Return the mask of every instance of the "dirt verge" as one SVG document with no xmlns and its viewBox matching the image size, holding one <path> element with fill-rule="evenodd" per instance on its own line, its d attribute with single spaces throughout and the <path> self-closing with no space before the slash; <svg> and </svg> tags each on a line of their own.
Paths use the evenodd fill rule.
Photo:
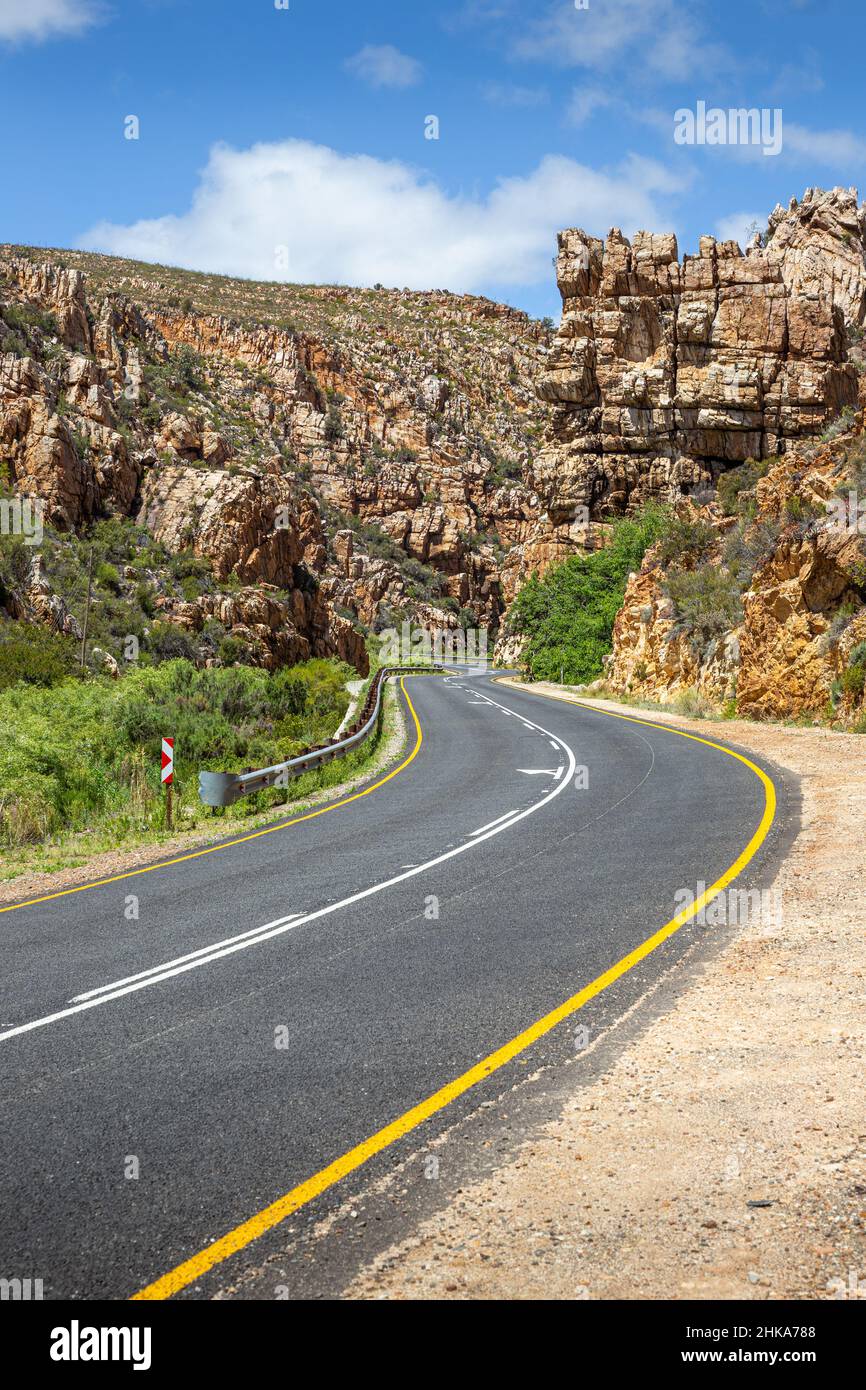
<svg viewBox="0 0 866 1390">
<path fill-rule="evenodd" d="M 605 1075 L 574 1093 L 557 1119 L 532 1134 L 514 1160 L 461 1192 L 448 1206 L 370 1264 L 345 1293 L 352 1298 L 772 1299 L 866 1298 L 866 1116 L 863 1105 L 866 961 L 866 915 L 861 888 L 866 852 L 866 740 L 861 736 L 740 721 L 689 720 L 603 701 L 585 701 L 731 742 L 788 769 L 800 779 L 803 799 L 802 828 L 771 889 L 781 894 L 781 918 L 743 924 L 727 947 L 707 962 L 670 1011 L 650 1024 Z"/>
</svg>

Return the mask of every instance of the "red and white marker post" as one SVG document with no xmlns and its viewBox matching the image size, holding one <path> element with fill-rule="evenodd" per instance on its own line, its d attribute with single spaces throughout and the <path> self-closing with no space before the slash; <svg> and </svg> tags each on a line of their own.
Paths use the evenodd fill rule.
<svg viewBox="0 0 866 1390">
<path fill-rule="evenodd" d="M 174 772 L 174 738 L 162 738 L 162 761 L 161 780 L 166 788 L 166 824 L 168 829 L 172 830 L 172 788 Z"/>
</svg>

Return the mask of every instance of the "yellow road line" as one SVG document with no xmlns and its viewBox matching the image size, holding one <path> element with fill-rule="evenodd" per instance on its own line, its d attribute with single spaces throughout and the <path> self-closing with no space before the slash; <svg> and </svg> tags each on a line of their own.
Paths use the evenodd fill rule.
<svg viewBox="0 0 866 1390">
<path fill-rule="evenodd" d="M 169 1298 L 242 1249 L 414 1129 L 538 1041 L 651 954 L 731 884 L 755 856 L 774 822 L 777 802 L 774 783 L 755 763 L 725 746 L 667 726 L 599 710 L 592 711 L 640 723 L 705 744 L 739 760 L 757 776 L 764 786 L 765 804 L 760 823 L 743 851 L 725 873 L 700 897 L 595 980 L 493 1053 L 302 1183 L 180 1265 L 133 1295 L 133 1300 L 160 1300 Z"/>
<path fill-rule="evenodd" d="M 419 752 L 423 738 L 420 724 L 404 683 L 405 678 L 401 677 L 400 685 L 414 723 L 416 742 L 409 756 L 396 768 L 371 786 L 311 812 L 220 844 L 196 850 L 172 859 L 122 873 L 86 884 L 58 891 L 0 908 L 0 914 L 14 911 L 67 896 L 93 890 L 123 880 L 151 873 L 225 850 L 287 829 L 293 826 L 318 817 L 345 806 L 370 794 L 386 784 L 409 766 Z"/>
</svg>

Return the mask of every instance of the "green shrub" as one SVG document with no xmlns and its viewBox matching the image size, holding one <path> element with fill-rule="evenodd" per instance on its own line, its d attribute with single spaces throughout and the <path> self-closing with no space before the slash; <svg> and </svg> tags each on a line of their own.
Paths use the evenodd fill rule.
<svg viewBox="0 0 866 1390">
<path fill-rule="evenodd" d="M 317 660 L 271 675 L 247 667 L 199 670 L 179 659 L 158 667 L 133 668 L 120 681 L 62 679 L 41 689 L 16 683 L 0 689 L 0 717 L 5 733 L 0 745 L 0 842 L 10 846 L 39 841 L 62 831 L 79 830 L 110 819 L 121 839 L 124 827 L 145 823 L 159 828 L 162 811 L 159 776 L 161 741 L 165 735 L 176 738 L 176 795 L 197 804 L 196 775 L 199 769 L 226 770 L 271 765 L 333 735 L 349 705 L 344 683 L 352 671 L 341 663 Z"/>
<path fill-rule="evenodd" d="M 696 687 L 687 687 L 677 693 L 672 702 L 672 707 L 676 712 L 684 717 L 696 719 L 703 719 L 715 713 L 714 707 Z"/>
<path fill-rule="evenodd" d="M 146 650 L 159 661 L 169 661 L 179 659 L 190 661 L 194 660 L 195 654 L 194 644 L 188 632 L 182 627 L 167 621 L 154 621 L 147 634 Z"/>
<path fill-rule="evenodd" d="M 345 431 L 339 406 L 332 403 L 327 410 L 324 429 L 324 437 L 327 442 L 332 443 L 338 442 L 344 438 Z"/>
<path fill-rule="evenodd" d="M 242 661 L 246 652 L 246 645 L 242 640 L 227 634 L 219 643 L 218 651 L 219 659 L 224 666 L 229 666 Z"/>
<path fill-rule="evenodd" d="M 795 494 L 791 496 L 786 500 L 784 512 L 786 523 L 802 523 L 814 520 L 826 515 L 826 509 Z"/>
<path fill-rule="evenodd" d="M 657 547 L 659 561 L 664 568 L 686 556 L 702 559 L 716 546 L 717 534 L 711 524 L 700 517 L 671 514 L 666 522 L 663 534 Z"/>
<path fill-rule="evenodd" d="M 782 525 L 774 520 L 752 523 L 741 520 L 728 535 L 723 548 L 723 561 L 742 591 L 750 586 L 753 575 L 769 561 L 775 551 Z"/>
<path fill-rule="evenodd" d="M 559 680 L 561 672 L 569 683 L 584 683 L 601 674 L 604 656 L 611 650 L 613 625 L 624 596 L 629 573 L 639 568 L 648 547 L 663 534 L 669 517 L 666 509 L 650 506 L 633 518 L 621 519 L 613 523 L 609 545 L 597 551 L 571 558 L 550 570 L 543 579 L 533 576 L 519 593 L 510 610 L 506 624 L 506 632 L 527 638 L 523 656 L 534 679 Z"/>
<path fill-rule="evenodd" d="M 823 432 L 820 437 L 823 443 L 831 442 L 843 433 L 852 427 L 854 416 L 854 412 L 851 406 L 845 406 L 838 416 Z"/>
<path fill-rule="evenodd" d="M 120 592 L 121 587 L 119 574 L 117 568 L 108 561 L 103 561 L 97 568 L 95 577 L 98 583 L 116 594 Z"/>
<path fill-rule="evenodd" d="M 840 680 L 841 689 L 843 693 L 856 699 L 862 697 L 866 683 L 866 665 L 850 665 L 842 674 Z"/>
<path fill-rule="evenodd" d="M 75 670 L 77 662 L 76 645 L 72 639 L 56 635 L 46 628 L 22 623 L 4 623 L 0 628 L 0 691 L 21 682 L 32 686 L 50 687 L 64 680 Z"/>
<path fill-rule="evenodd" d="M 738 626 L 742 618 L 742 607 L 739 584 L 727 568 L 706 564 L 692 571 L 675 571 L 668 575 L 663 587 L 675 606 L 675 630 L 685 634 L 702 648 L 714 639 Z"/>
<path fill-rule="evenodd" d="M 862 642 L 853 648 L 849 656 L 847 669 L 842 673 L 839 684 L 842 692 L 856 700 L 862 698 L 866 684 L 866 642 Z"/>
</svg>

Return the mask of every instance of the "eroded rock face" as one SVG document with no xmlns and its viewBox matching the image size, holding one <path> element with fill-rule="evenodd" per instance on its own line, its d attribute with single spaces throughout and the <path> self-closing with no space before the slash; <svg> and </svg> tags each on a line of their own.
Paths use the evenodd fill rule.
<svg viewBox="0 0 866 1390">
<path fill-rule="evenodd" d="M 70 530 L 93 517 L 96 500 L 96 481 L 91 466 L 77 454 L 66 420 L 57 413 L 55 395 L 33 358 L 0 355 L 0 453 L 14 489 L 21 495 L 39 498 L 44 502 L 46 520 L 61 529 Z"/>
<path fill-rule="evenodd" d="M 744 597 L 744 621 L 740 638 L 740 669 L 737 684 L 737 708 L 751 717 L 788 717 L 806 712 L 822 713 L 826 709 L 833 680 L 845 669 L 850 651 L 866 634 L 866 612 L 848 626 L 838 644 L 828 644 L 827 637 L 832 615 L 846 602 L 860 606 L 866 582 L 866 561 L 860 537 L 819 530 L 815 535 L 784 537 L 769 563 L 755 575 L 752 588 Z"/>
<path fill-rule="evenodd" d="M 53 314 L 60 339 L 67 348 L 88 352 L 93 349 L 93 335 L 88 318 L 85 294 L 85 278 L 81 270 L 65 268 L 47 263 L 35 263 L 25 258 L 11 257 L 6 264 L 7 273 L 27 300 L 40 305 Z"/>
<path fill-rule="evenodd" d="M 556 407 L 549 438 L 533 467 L 532 479 L 555 527 L 569 524 L 583 507 L 594 516 L 623 511 L 629 504 L 709 487 L 721 471 L 750 457 L 763 458 L 783 453 L 789 442 L 816 434 L 843 406 L 857 403 L 857 374 L 846 353 L 845 322 L 863 322 L 866 273 L 863 248 L 866 217 L 852 189 L 824 193 L 809 190 L 801 203 L 772 215 L 767 243 L 742 253 L 737 243 L 701 238 L 699 253 L 679 260 L 675 237 L 639 232 L 631 243 L 615 228 L 604 243 L 575 229 L 559 236 L 558 280 L 563 299 L 563 318 L 538 393 Z"/>
<path fill-rule="evenodd" d="M 149 471 L 142 492 L 138 521 L 172 552 L 188 550 L 211 561 L 216 578 L 222 582 L 234 573 L 246 584 L 257 580 L 284 588 L 294 587 L 297 567 L 303 564 L 302 519 L 290 481 L 278 476 L 248 472 L 234 475 L 224 471 L 207 471 L 173 463 Z"/>
<path fill-rule="evenodd" d="M 49 525 L 80 532 L 107 515 L 136 519 L 172 551 L 192 550 L 212 561 L 217 583 L 272 584 L 304 600 L 316 585 L 329 614 L 309 613 L 296 634 L 318 652 L 325 629 L 334 645 L 365 659 L 352 619 L 376 626 L 405 619 L 446 628 L 470 614 L 478 623 L 497 624 L 505 603 L 501 572 L 504 553 L 532 534 L 539 502 L 523 479 L 543 414 L 533 383 L 549 339 L 549 329 L 503 304 L 448 293 L 253 285 L 215 277 L 188 277 L 190 290 L 208 305 L 166 291 L 165 269 L 65 251 L 45 266 L 14 248 L 0 248 L 0 355 L 8 344 L 0 391 L 0 459 L 15 487 L 45 499 Z M 349 573 L 327 542 L 350 519 L 357 528 Z M 273 520 L 283 503 L 289 508 L 282 529 Z M 169 593 L 179 586 L 163 575 L 158 582 Z"/>
<path fill-rule="evenodd" d="M 160 615 L 192 633 L 201 634 L 208 622 L 217 622 L 227 635 L 244 643 L 246 663 L 254 661 L 265 669 L 273 670 L 307 660 L 311 657 L 339 657 L 366 675 L 369 669 L 365 645 L 361 636 L 349 622 L 330 612 L 315 588 L 296 589 L 287 597 L 270 585 L 245 588 L 231 594 L 202 595 L 193 601 L 166 600 L 160 607 Z"/>
<path fill-rule="evenodd" d="M 616 619 L 606 679 L 613 688 L 665 702 L 692 688 L 716 706 L 735 700 L 738 713 L 755 718 L 784 718 L 827 715 L 833 687 L 846 670 L 852 652 L 866 637 L 866 536 L 855 526 L 839 528 L 828 509 L 842 486 L 847 455 L 862 445 L 862 416 L 832 444 L 817 451 L 796 449 L 775 464 L 753 489 L 757 510 L 753 524 L 782 526 L 765 559 L 758 564 L 742 597 L 742 622 L 705 644 L 682 631 L 674 602 L 665 594 L 666 571 L 659 565 L 657 547 L 649 551 L 640 572 L 630 577 L 622 607 Z M 713 503 L 701 509 L 701 518 L 718 532 L 718 541 L 704 563 L 722 566 L 725 556 L 724 542 L 737 524 Z M 795 523 L 785 522 L 792 504 L 800 504 L 812 519 Z M 857 718 L 856 698 L 840 714 Z"/>
</svg>

